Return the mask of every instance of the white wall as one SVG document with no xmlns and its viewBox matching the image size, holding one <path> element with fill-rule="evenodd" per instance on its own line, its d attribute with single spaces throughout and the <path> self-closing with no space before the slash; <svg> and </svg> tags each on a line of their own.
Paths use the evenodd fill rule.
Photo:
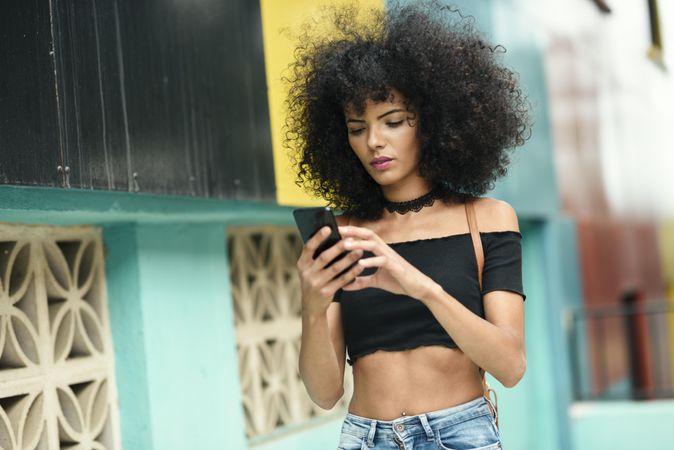
<svg viewBox="0 0 674 450">
<path fill-rule="evenodd" d="M 574 76 L 579 90 L 588 89 L 587 95 L 576 95 L 572 105 L 550 96 L 552 121 L 572 115 L 576 130 L 567 139 L 559 136 L 555 145 L 574 145 L 576 156 L 571 152 L 556 152 L 558 170 L 572 171 L 577 166 L 587 164 L 598 169 L 595 180 L 578 177 L 574 183 L 568 182 L 567 189 L 591 189 L 593 181 L 597 181 L 604 192 L 610 216 L 628 219 L 642 218 L 657 219 L 674 217 L 674 150 L 672 131 L 674 127 L 674 48 L 674 3 L 668 0 L 659 1 L 661 28 L 667 69 L 663 70 L 647 57 L 650 41 L 649 17 L 646 0 L 615 0 L 608 2 L 613 11 L 608 15 L 601 14 L 591 0 L 516 0 L 517 8 L 545 48 L 560 40 L 570 42 L 573 48 L 573 67 L 555 67 L 556 76 Z M 560 173 L 560 183 L 564 183 L 565 175 Z M 553 126 L 553 132 L 560 133 L 560 128 Z M 582 158 L 597 158 L 597 161 L 587 161 Z M 584 195 L 581 190 L 573 195 Z"/>
</svg>

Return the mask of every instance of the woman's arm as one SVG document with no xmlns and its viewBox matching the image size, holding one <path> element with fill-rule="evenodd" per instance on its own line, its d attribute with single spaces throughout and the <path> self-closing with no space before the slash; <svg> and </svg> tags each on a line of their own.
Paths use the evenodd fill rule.
<svg viewBox="0 0 674 450">
<path fill-rule="evenodd" d="M 309 314 L 302 314 L 302 331 L 299 361 L 299 368 L 300 376 L 312 400 L 323 409 L 330 410 L 341 399 L 344 393 L 343 384 L 345 360 L 345 347 L 343 334 L 341 326 L 341 305 L 335 302 L 328 307 L 326 314 L 313 316 Z"/>
<path fill-rule="evenodd" d="M 522 377 L 526 368 L 526 358 L 524 340 L 524 303 L 520 295 L 509 291 L 493 291 L 486 294 L 484 298 L 486 320 L 473 313 L 455 298 L 436 285 L 420 300 L 424 303 L 462 351 L 476 364 L 491 374 L 505 387 L 514 387 Z"/>
<path fill-rule="evenodd" d="M 485 320 L 476 315 L 455 298 L 446 292 L 437 283 L 433 283 L 429 289 L 418 298 L 427 306 L 463 352 L 480 367 L 487 371 L 506 387 L 514 387 L 522 377 L 526 368 L 526 356 L 524 334 L 524 303 L 521 295 L 508 291 L 491 291 L 483 296 Z M 508 230 L 519 231 L 517 216 L 513 208 L 506 202 L 489 198 L 482 198 L 475 203 L 476 214 L 479 224 L 489 224 L 489 228 L 500 230 Z"/>
<path fill-rule="evenodd" d="M 326 268 L 321 268 L 344 250 L 342 241 L 325 251 L 315 260 L 310 258 L 318 244 L 318 240 L 308 241 L 298 262 L 299 275 L 302 282 L 302 329 L 299 362 L 299 373 L 310 397 L 316 404 L 325 409 L 332 409 L 344 393 L 343 384 L 345 360 L 345 346 L 341 318 L 341 304 L 332 301 L 336 290 L 357 276 L 363 268 L 356 266 L 338 279 L 329 281 L 334 276 L 350 265 L 361 255 L 362 251 L 352 252 L 341 260 Z M 338 225 L 345 223 L 345 219 L 340 216 L 336 218 Z"/>
</svg>

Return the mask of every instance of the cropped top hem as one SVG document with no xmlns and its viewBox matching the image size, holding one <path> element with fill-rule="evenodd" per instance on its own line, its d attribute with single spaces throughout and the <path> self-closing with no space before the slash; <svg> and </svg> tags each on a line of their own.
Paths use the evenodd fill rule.
<svg viewBox="0 0 674 450">
<path fill-rule="evenodd" d="M 395 346 L 378 347 L 369 349 L 352 356 L 351 354 L 347 359 L 347 363 L 352 366 L 356 359 L 373 353 L 380 350 L 385 351 L 396 351 L 411 350 L 420 347 L 438 345 L 450 348 L 458 348 L 457 344 L 453 342 L 449 342 L 445 340 L 428 340 L 428 341 L 408 343 Z"/>
</svg>

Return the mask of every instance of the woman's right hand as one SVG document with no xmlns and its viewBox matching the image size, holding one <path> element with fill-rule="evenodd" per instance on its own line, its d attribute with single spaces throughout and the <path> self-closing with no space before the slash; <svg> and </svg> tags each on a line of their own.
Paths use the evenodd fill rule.
<svg viewBox="0 0 674 450">
<path fill-rule="evenodd" d="M 344 243 L 351 238 L 343 239 L 320 254 L 317 258 L 313 260 L 313 255 L 322 242 L 330 235 L 330 228 L 325 226 L 306 242 L 297 263 L 298 272 L 301 284 L 302 306 L 302 313 L 312 315 L 325 314 L 332 301 L 335 293 L 342 287 L 350 282 L 365 268 L 361 264 L 356 264 L 341 276 L 333 278 L 356 261 L 362 256 L 362 250 L 351 251 L 345 256 L 328 267 L 326 267 L 333 259 L 345 251 Z"/>
</svg>

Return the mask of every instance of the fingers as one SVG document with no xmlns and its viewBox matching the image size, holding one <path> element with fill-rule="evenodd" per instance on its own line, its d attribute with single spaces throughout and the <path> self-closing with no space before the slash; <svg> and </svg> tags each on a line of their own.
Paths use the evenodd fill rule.
<svg viewBox="0 0 674 450">
<path fill-rule="evenodd" d="M 348 291 L 359 290 L 368 287 L 374 286 L 374 279 L 375 275 L 371 275 L 367 276 L 354 278 L 356 279 L 353 282 L 342 287 L 343 291 Z"/>
<path fill-rule="evenodd" d="M 361 239 L 369 239 L 380 240 L 377 234 L 368 228 L 352 226 L 339 226 L 338 229 L 340 234 L 343 238 L 348 237 L 355 237 Z"/>
<path fill-rule="evenodd" d="M 373 252 L 377 252 L 381 245 L 377 242 L 369 240 L 345 240 L 343 248 L 347 250 L 352 250 L 357 249 L 368 250 Z"/>
<path fill-rule="evenodd" d="M 385 264 L 387 260 L 387 256 L 377 256 L 375 257 L 360 259 L 361 260 L 357 263 L 365 268 L 366 267 L 379 267 Z"/>
<path fill-rule="evenodd" d="M 346 251 L 348 243 L 353 240 L 350 238 L 340 240 L 337 244 L 336 244 L 327 249 L 320 254 L 316 259 L 316 263 L 320 269 L 324 268 L 332 261 L 338 256 L 342 253 Z"/>
<path fill-rule="evenodd" d="M 330 228 L 327 226 L 323 227 L 310 238 L 305 244 L 302 252 L 298 260 L 297 265 L 300 270 L 313 262 L 313 255 L 318 247 L 324 242 L 330 234 Z"/>
<path fill-rule="evenodd" d="M 331 265 L 322 269 L 315 274 L 316 280 L 319 285 L 327 284 L 344 270 L 358 260 L 363 254 L 362 250 L 355 250 L 348 253 L 342 258 Z"/>
<path fill-rule="evenodd" d="M 346 291 L 356 290 L 374 286 L 375 278 L 376 274 L 362 277 L 357 277 L 354 282 L 343 287 L 342 289 Z M 358 260 L 357 266 L 364 268 L 371 267 L 380 267 L 386 264 L 387 258 L 386 256 L 378 256 L 374 257 L 366 258 Z"/>
<path fill-rule="evenodd" d="M 356 278 L 362 271 L 365 267 L 365 266 L 356 263 L 353 267 L 339 277 L 333 279 L 324 286 L 321 290 L 321 294 L 328 296 L 333 296 L 338 289 L 342 288 L 353 280 L 359 278 Z M 354 261 L 349 261 L 350 264 Z M 348 257 L 343 259 L 346 260 Z"/>
</svg>

